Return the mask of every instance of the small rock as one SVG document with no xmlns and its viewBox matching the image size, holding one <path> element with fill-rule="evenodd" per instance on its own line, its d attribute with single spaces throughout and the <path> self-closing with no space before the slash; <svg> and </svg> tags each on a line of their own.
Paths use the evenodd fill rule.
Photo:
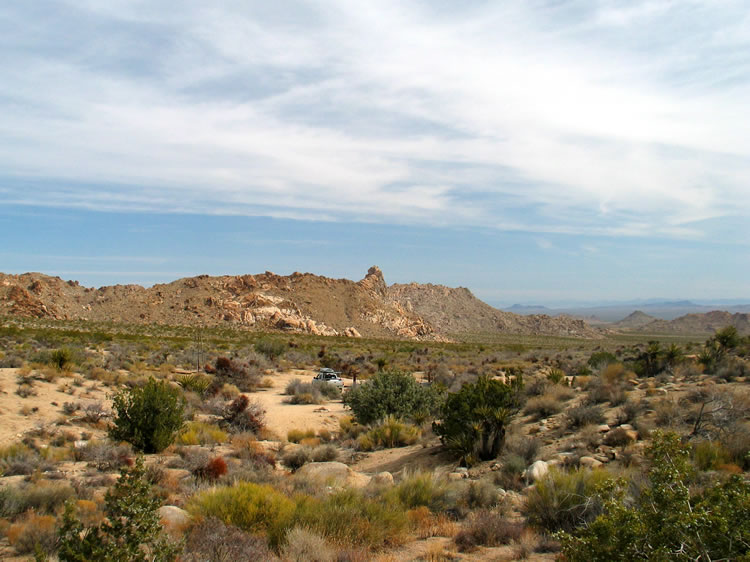
<svg viewBox="0 0 750 562">
<path fill-rule="evenodd" d="M 524 477 L 531 482 L 535 482 L 544 477 L 549 471 L 549 466 L 547 462 L 540 460 L 538 460 L 528 467 L 524 473 Z"/>
<path fill-rule="evenodd" d="M 463 479 L 467 477 L 467 473 L 454 472 L 452 472 L 448 474 L 448 479 L 452 481 L 462 480 Z"/>
<path fill-rule="evenodd" d="M 598 425 L 596 429 L 597 429 L 598 432 L 603 433 L 608 432 L 610 429 L 609 425 L 605 424 L 600 424 L 602 425 Z"/>
<path fill-rule="evenodd" d="M 371 480 L 371 484 L 375 485 L 384 486 L 389 486 L 394 484 L 394 480 L 393 476 L 390 472 L 384 471 L 374 475 Z"/>
<path fill-rule="evenodd" d="M 166 529 L 175 531 L 183 529 L 187 526 L 191 519 L 191 517 L 188 512 L 176 506 L 167 505 L 159 508 L 158 511 L 162 524 Z"/>
<path fill-rule="evenodd" d="M 630 424 L 622 424 L 619 426 L 621 429 L 628 430 L 632 430 L 635 428 Z"/>
<path fill-rule="evenodd" d="M 588 468 L 593 469 L 601 467 L 603 463 L 596 459 L 592 457 L 585 456 L 579 459 L 580 466 Z"/>
</svg>

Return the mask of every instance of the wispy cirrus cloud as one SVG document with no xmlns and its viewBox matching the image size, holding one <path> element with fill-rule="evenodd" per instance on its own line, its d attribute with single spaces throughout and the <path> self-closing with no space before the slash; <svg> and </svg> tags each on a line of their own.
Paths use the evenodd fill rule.
<svg viewBox="0 0 750 562">
<path fill-rule="evenodd" d="M 471 225 L 527 231 L 679 237 L 701 236 L 705 225 L 723 217 L 748 218 L 750 211 L 750 139 L 742 126 L 750 116 L 750 17 L 741 2 L 582 2 L 467 3 L 456 9 L 427 3 L 331 1 L 286 3 L 282 9 L 264 2 L 187 2 L 179 11 L 169 2 L 59 2 L 44 10 L 22 2 L 0 8 L 0 113 L 0 198 L 9 203 L 99 209 L 261 215 L 304 219 Z"/>
</svg>

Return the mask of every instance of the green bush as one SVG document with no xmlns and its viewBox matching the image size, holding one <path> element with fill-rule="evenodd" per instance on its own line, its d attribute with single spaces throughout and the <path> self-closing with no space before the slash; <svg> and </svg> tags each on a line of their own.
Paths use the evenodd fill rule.
<svg viewBox="0 0 750 562">
<path fill-rule="evenodd" d="M 282 356 L 288 349 L 288 345 L 280 340 L 263 338 L 257 341 L 254 346 L 256 351 L 261 354 L 266 356 L 270 360 L 275 360 Z"/>
<path fill-rule="evenodd" d="M 703 470 L 716 470 L 720 465 L 731 463 L 731 454 L 723 447 L 721 443 L 709 441 L 704 441 L 697 444 L 693 449 L 695 463 L 698 469 Z"/>
<path fill-rule="evenodd" d="M 426 472 L 417 472 L 406 476 L 396 485 L 391 488 L 386 492 L 385 497 L 390 503 L 398 504 L 407 509 L 412 509 L 423 506 L 428 507 L 432 512 L 442 511 L 454 505 L 449 496 L 448 483 L 444 480 L 437 477 L 434 473 Z"/>
<path fill-rule="evenodd" d="M 167 383 L 150 378 L 144 386 L 121 391 L 113 397 L 114 424 L 109 433 L 112 440 L 129 442 L 137 449 L 146 453 L 160 452 L 172 443 L 176 434 L 183 425 L 184 402 L 180 391 Z"/>
<path fill-rule="evenodd" d="M 637 560 L 747 560 L 750 553 L 750 483 L 736 475 L 700 489 L 691 489 L 690 446 L 681 443 L 680 437 L 674 433 L 655 432 L 653 442 L 647 452 L 651 465 L 648 476 L 650 483 L 634 501 L 625 502 L 625 483 L 610 486 L 609 497 L 604 503 L 604 513 L 587 526 L 560 535 L 564 558 L 570 562 L 600 560 L 624 561 Z"/>
<path fill-rule="evenodd" d="M 208 377 L 195 374 L 187 374 L 176 377 L 176 381 L 184 390 L 194 392 L 202 396 L 206 393 L 211 385 L 211 379 Z"/>
<path fill-rule="evenodd" d="M 447 447 L 461 458 L 464 463 L 470 465 L 480 460 L 490 460 L 496 458 L 504 444 L 506 425 L 510 419 L 521 407 L 523 383 L 519 375 L 509 385 L 482 375 L 474 384 L 465 384 L 459 392 L 448 395 L 442 408 L 439 421 L 433 424 L 433 429 Z"/>
<path fill-rule="evenodd" d="M 50 355 L 50 364 L 55 367 L 59 370 L 63 370 L 70 365 L 73 361 L 73 354 L 72 349 L 65 347 L 53 351 Z"/>
<path fill-rule="evenodd" d="M 347 489 L 327 496 L 322 499 L 307 497 L 298 498 L 295 519 L 297 523 L 323 536 L 332 542 L 376 548 L 400 544 L 404 540 L 408 527 L 408 519 L 404 510 L 400 506 L 377 499 L 368 497 L 358 490 Z"/>
<path fill-rule="evenodd" d="M 371 379 L 359 385 L 344 395 L 344 404 L 351 408 L 358 422 L 362 424 L 370 424 L 391 415 L 405 420 L 416 416 L 431 416 L 438 411 L 441 401 L 441 394 L 433 386 L 424 386 L 417 382 L 412 375 L 400 372 L 379 372 Z"/>
<path fill-rule="evenodd" d="M 120 477 L 105 497 L 105 520 L 96 527 L 85 527 L 76 516 L 73 504 L 67 504 L 59 534 L 59 560 L 63 562 L 82 562 L 90 560 L 105 560 L 117 562 L 145 561 L 164 562 L 174 560 L 178 551 L 177 547 L 169 542 L 162 533 L 158 510 L 160 502 L 154 495 L 148 481 L 142 457 L 138 457 L 133 468 L 123 467 Z"/>
<path fill-rule="evenodd" d="M 294 521 L 295 503 L 290 499 L 270 486 L 245 482 L 240 482 L 232 486 L 218 488 L 198 493 L 188 502 L 188 511 L 197 515 L 216 518 L 227 524 L 252 533 L 263 533 L 267 535 L 271 545 L 278 546 Z"/>
<path fill-rule="evenodd" d="M 386 416 L 382 421 L 371 429 L 364 435 L 359 438 L 372 443 L 373 447 L 383 447 L 387 448 L 400 447 L 413 444 L 420 438 L 421 432 L 420 428 L 402 421 L 393 416 Z"/>
</svg>

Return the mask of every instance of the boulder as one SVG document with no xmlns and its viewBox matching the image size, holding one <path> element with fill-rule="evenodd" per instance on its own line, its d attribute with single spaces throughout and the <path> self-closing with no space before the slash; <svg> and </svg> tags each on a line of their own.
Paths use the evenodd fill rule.
<svg viewBox="0 0 750 562">
<path fill-rule="evenodd" d="M 535 482 L 539 480 L 548 474 L 549 470 L 549 464 L 546 462 L 541 460 L 537 460 L 524 471 L 524 476 L 527 480 L 531 482 Z"/>
<path fill-rule="evenodd" d="M 586 456 L 580 458 L 579 461 L 580 466 L 583 467 L 593 469 L 601 467 L 603 464 L 602 462 L 592 457 Z"/>
<path fill-rule="evenodd" d="M 393 476 L 390 472 L 384 471 L 374 475 L 371 480 L 371 484 L 381 486 L 390 486 L 394 484 L 394 480 Z"/>
<path fill-rule="evenodd" d="M 353 470 L 345 464 L 338 462 L 312 462 L 301 467 L 296 473 L 296 478 L 307 478 L 318 482 L 322 485 L 338 488 L 348 487 L 361 488 L 369 484 L 371 477 Z"/>
<path fill-rule="evenodd" d="M 190 522 L 191 518 L 188 512 L 176 506 L 168 505 L 159 508 L 158 512 L 162 524 L 168 532 L 183 530 Z"/>
</svg>

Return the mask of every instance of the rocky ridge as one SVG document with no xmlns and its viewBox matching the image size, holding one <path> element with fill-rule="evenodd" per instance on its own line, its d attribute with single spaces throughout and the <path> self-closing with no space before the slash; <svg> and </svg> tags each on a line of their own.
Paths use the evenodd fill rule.
<svg viewBox="0 0 750 562">
<path fill-rule="evenodd" d="M 459 334 L 484 332 L 598 337 L 599 333 L 580 320 L 542 315 L 522 316 L 498 310 L 477 299 L 468 289 L 427 284 L 387 285 L 381 270 L 374 265 L 359 282 L 296 272 L 286 277 L 267 272 L 258 275 L 216 276 L 200 275 L 146 288 L 136 285 L 105 286 L 97 289 L 82 286 L 76 281 L 68 281 L 38 273 L 15 275 L 0 274 L 0 315 L 133 323 L 216 326 L 229 325 L 261 330 L 276 330 L 317 335 L 359 337 L 391 337 L 422 340 L 443 340 Z"/>
</svg>

